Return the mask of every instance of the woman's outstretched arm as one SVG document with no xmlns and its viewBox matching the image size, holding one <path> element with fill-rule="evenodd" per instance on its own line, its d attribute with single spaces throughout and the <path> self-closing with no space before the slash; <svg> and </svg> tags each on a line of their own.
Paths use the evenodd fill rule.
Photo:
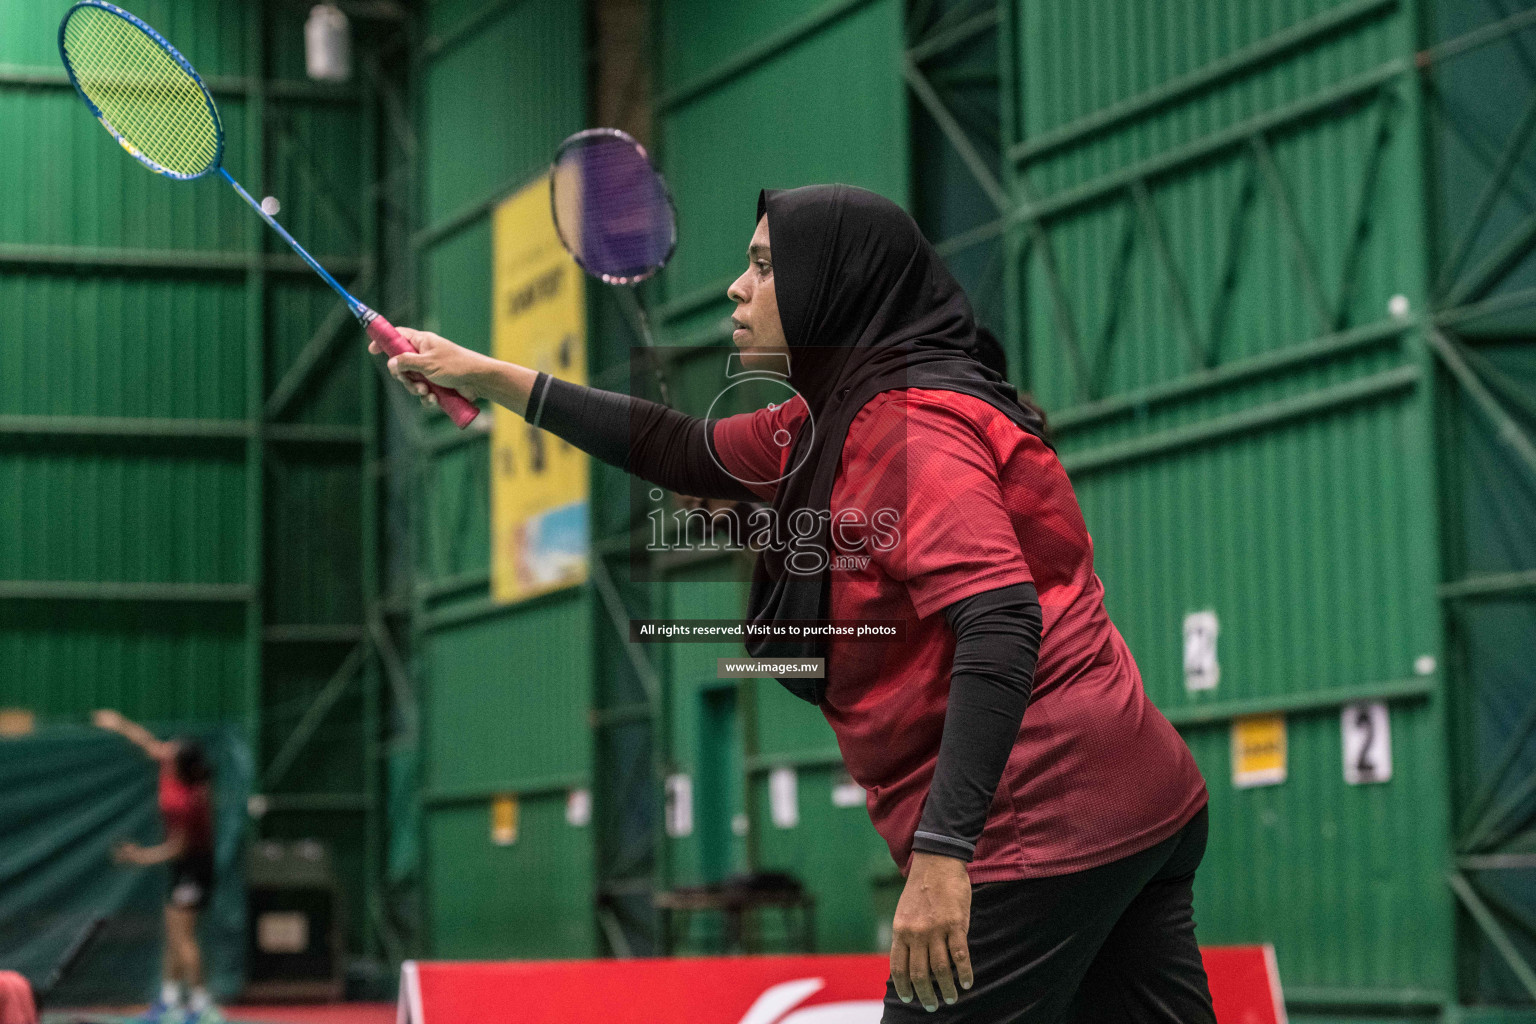
<svg viewBox="0 0 1536 1024">
<path fill-rule="evenodd" d="M 174 742 L 160 740 L 142 726 L 130 720 L 114 710 L 104 709 L 93 712 L 92 717 L 93 724 L 105 730 L 118 733 L 139 747 L 150 757 L 158 761 L 164 761 L 174 756 L 176 747 Z"/>
<path fill-rule="evenodd" d="M 548 374 L 468 350 L 432 333 L 401 328 L 401 332 L 419 351 L 389 359 L 389 371 L 428 404 L 436 404 L 424 384 L 405 375 L 418 372 L 438 384 L 459 390 L 472 399 L 483 396 L 525 417 L 531 425 L 545 429 L 604 462 L 673 491 L 698 497 L 755 500 L 758 496 L 724 470 L 710 448 L 710 422 L 646 400 L 563 381 Z"/>
</svg>

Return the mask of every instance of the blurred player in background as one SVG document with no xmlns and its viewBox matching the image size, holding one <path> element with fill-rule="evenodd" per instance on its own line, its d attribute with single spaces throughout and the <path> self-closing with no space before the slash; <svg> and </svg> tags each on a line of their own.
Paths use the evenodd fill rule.
<svg viewBox="0 0 1536 1024">
<path fill-rule="evenodd" d="M 164 910 L 166 941 L 161 994 L 142 1019 L 163 1024 L 219 1024 L 223 1021 L 203 982 L 201 951 L 196 932 L 198 913 L 208 905 L 214 882 L 214 857 L 211 803 L 212 772 L 204 748 L 195 740 L 180 738 L 164 741 L 113 710 L 97 710 L 92 719 L 97 727 L 123 735 L 159 764 L 158 800 L 166 834 L 163 842 L 149 847 L 123 841 L 114 849 L 114 860 L 122 864 L 145 866 L 169 864 L 171 877 L 168 900 Z"/>
</svg>

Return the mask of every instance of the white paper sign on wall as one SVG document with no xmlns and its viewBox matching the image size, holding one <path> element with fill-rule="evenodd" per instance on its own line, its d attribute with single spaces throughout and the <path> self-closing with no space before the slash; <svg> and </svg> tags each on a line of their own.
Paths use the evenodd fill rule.
<svg viewBox="0 0 1536 1024">
<path fill-rule="evenodd" d="M 1216 689 L 1220 672 L 1217 656 L 1218 621 L 1214 611 L 1200 611 L 1186 615 L 1183 626 L 1183 658 L 1186 687 L 1190 692 Z"/>
<path fill-rule="evenodd" d="M 584 827 L 590 823 L 592 808 L 591 790 L 584 788 L 569 790 L 567 796 L 565 814 L 567 823 L 574 827 Z"/>
<path fill-rule="evenodd" d="M 831 801 L 833 806 L 838 808 L 861 807 L 866 806 L 866 791 L 844 770 L 833 786 L 831 792 Z"/>
<path fill-rule="evenodd" d="M 771 771 L 769 777 L 769 790 L 771 818 L 775 826 L 782 829 L 795 828 L 799 822 L 797 771 L 791 767 L 778 767 Z"/>
<path fill-rule="evenodd" d="M 1392 775 L 1392 762 L 1389 713 L 1386 702 L 1363 702 L 1345 706 L 1341 713 L 1341 722 L 1344 778 L 1347 784 L 1355 785 L 1388 782 Z"/>
<path fill-rule="evenodd" d="M 684 773 L 669 775 L 666 780 L 666 794 L 665 825 L 668 836 L 672 838 L 681 838 L 692 834 L 693 828 L 693 814 L 691 776 Z"/>
</svg>

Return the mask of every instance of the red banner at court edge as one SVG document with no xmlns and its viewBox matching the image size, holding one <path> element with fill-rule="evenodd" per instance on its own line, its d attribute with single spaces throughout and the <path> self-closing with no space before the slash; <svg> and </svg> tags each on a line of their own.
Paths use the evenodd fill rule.
<svg viewBox="0 0 1536 1024">
<path fill-rule="evenodd" d="M 879 1024 L 890 963 L 885 955 L 760 956 L 566 961 L 453 962 L 412 961 L 403 963 L 397 1024 Z M 1203 948 L 1219 1024 L 1287 1024 L 1272 946 Z"/>
</svg>

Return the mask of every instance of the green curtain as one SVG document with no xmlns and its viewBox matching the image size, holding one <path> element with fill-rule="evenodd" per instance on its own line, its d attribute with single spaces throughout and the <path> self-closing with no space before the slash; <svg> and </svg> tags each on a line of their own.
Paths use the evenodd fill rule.
<svg viewBox="0 0 1536 1024">
<path fill-rule="evenodd" d="M 114 843 L 126 839 L 149 845 L 164 838 L 157 802 L 157 766 L 127 740 L 87 727 L 56 726 L 19 738 L 0 740 L 0 968 L 18 970 L 40 986 L 73 940 L 98 916 L 107 921 L 98 937 L 52 996 L 52 1005 L 146 1001 L 157 991 L 164 937 L 162 911 L 168 887 L 168 868 L 119 866 L 110 860 Z M 234 996 L 241 988 L 245 939 L 244 832 L 253 767 L 247 745 L 235 729 L 156 724 L 156 735 L 193 735 L 204 743 L 214 768 L 215 892 L 199 923 L 207 982 L 219 999 Z"/>
</svg>

